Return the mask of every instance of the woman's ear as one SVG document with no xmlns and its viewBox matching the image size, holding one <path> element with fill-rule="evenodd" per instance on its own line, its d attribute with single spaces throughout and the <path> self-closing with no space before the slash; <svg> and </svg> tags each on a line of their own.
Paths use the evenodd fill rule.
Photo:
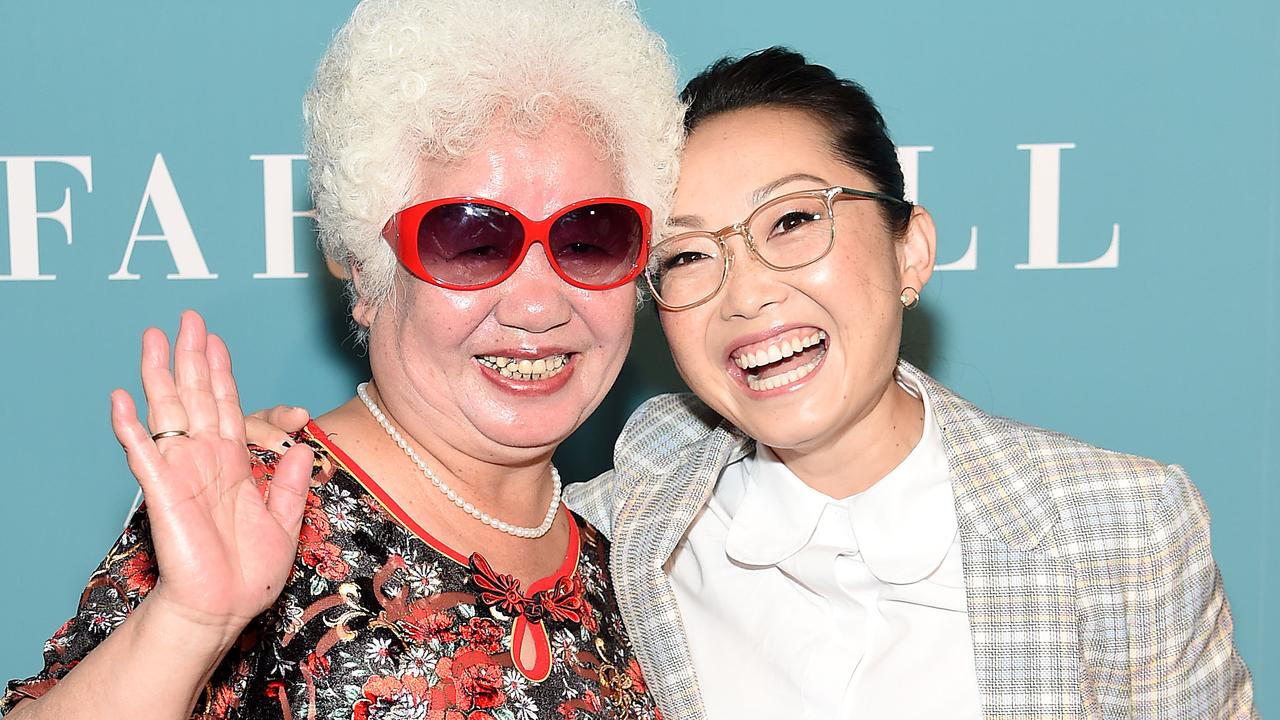
<svg viewBox="0 0 1280 720">
<path fill-rule="evenodd" d="M 936 257 L 936 229 L 931 215 L 924 207 L 917 205 L 913 207 L 908 226 L 903 236 L 897 243 L 897 251 L 900 273 L 900 281 L 903 288 L 910 287 L 922 292 L 932 275 Z"/>
<path fill-rule="evenodd" d="M 362 287 L 362 270 L 353 262 L 348 268 L 343 268 L 349 273 L 356 297 L 352 307 L 352 316 L 356 323 L 367 329 L 371 328 L 377 314 L 377 307 L 368 299 L 368 295 Z"/>
</svg>

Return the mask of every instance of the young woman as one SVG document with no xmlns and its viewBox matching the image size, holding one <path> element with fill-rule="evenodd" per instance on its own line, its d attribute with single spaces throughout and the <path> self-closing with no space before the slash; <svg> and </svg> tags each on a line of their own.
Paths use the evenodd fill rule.
<svg viewBox="0 0 1280 720">
<path fill-rule="evenodd" d="M 687 133 L 671 227 L 653 249 L 647 275 L 677 367 L 694 394 L 656 397 L 635 412 L 616 447 L 614 472 L 568 492 L 568 501 L 613 538 L 611 565 L 624 618 L 666 718 L 759 718 L 1247 717 L 1254 713 L 1250 677 L 1233 644 L 1231 615 L 1210 549 L 1208 512 L 1181 468 L 1087 446 L 1065 436 L 988 415 L 898 358 L 902 315 L 918 304 L 934 264 L 934 227 L 928 212 L 903 200 L 903 178 L 882 118 L 863 89 L 787 50 L 772 49 L 713 65 L 685 88 Z"/>
</svg>

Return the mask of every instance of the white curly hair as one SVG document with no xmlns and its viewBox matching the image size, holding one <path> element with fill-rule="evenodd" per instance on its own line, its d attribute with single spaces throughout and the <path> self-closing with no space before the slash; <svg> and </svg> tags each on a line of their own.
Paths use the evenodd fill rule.
<svg viewBox="0 0 1280 720">
<path fill-rule="evenodd" d="M 465 157 L 498 121 L 532 135 L 553 118 L 571 114 L 596 139 L 619 168 L 628 196 L 653 208 L 655 229 L 665 223 L 676 178 L 683 109 L 676 96 L 676 72 L 663 41 L 643 24 L 632 2 L 615 0 L 363 0 L 337 34 L 322 59 L 304 102 L 311 183 L 321 246 L 328 260 L 360 270 L 360 287 L 348 291 L 375 306 L 384 302 L 394 285 L 397 259 L 379 235 L 388 217 L 411 202 L 414 189 L 430 186 L 421 158 L 448 160 Z"/>
</svg>

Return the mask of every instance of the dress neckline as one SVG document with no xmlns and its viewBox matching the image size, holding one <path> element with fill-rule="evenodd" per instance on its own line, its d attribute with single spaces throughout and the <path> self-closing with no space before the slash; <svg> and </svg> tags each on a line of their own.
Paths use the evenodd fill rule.
<svg viewBox="0 0 1280 720">
<path fill-rule="evenodd" d="M 345 470 L 370 494 L 393 520 L 427 545 L 456 563 L 465 567 L 471 567 L 471 559 L 434 536 L 415 520 L 357 463 L 343 450 L 334 441 L 315 421 L 311 419 L 303 430 L 324 447 Z M 531 594 L 554 587 L 559 581 L 576 573 L 581 547 L 580 532 L 573 515 L 562 502 L 559 507 L 566 519 L 569 529 L 569 538 L 564 557 L 560 565 L 552 574 L 530 583 L 525 592 Z M 483 553 L 473 553 L 483 558 Z"/>
</svg>

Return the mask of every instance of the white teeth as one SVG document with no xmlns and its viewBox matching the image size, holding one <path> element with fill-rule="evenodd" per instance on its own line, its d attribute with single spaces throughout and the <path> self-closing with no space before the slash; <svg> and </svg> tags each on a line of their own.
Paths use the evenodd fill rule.
<svg viewBox="0 0 1280 720">
<path fill-rule="evenodd" d="M 827 334 L 823 331 L 818 331 L 811 335 L 782 340 L 777 344 L 772 344 L 765 348 L 754 352 L 743 352 L 731 358 L 735 365 L 744 370 L 777 362 L 818 344 L 827 339 Z"/>
<path fill-rule="evenodd" d="M 494 370 L 504 377 L 522 380 L 543 380 L 552 377 L 560 372 L 566 366 L 568 359 L 567 354 L 556 354 L 533 360 L 491 355 L 477 356 L 477 360 L 483 365 Z"/>
<path fill-rule="evenodd" d="M 748 374 L 746 378 L 747 386 L 754 391 L 761 392 L 776 389 L 797 382 L 813 372 L 825 355 L 825 349 L 806 364 L 783 373 L 767 378 L 761 379 L 758 375 Z"/>
</svg>

